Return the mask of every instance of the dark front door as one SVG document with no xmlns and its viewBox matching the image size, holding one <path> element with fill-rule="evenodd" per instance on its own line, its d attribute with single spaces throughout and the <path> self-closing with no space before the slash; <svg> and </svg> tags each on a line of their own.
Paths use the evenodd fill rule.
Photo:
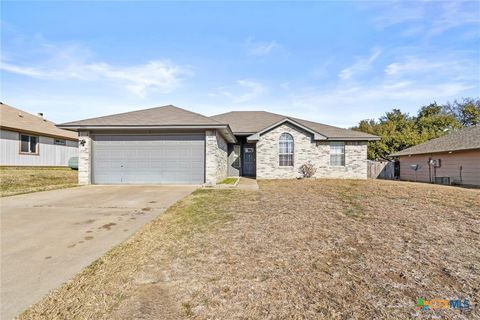
<svg viewBox="0 0 480 320">
<path fill-rule="evenodd" d="M 251 145 L 245 144 L 247 145 L 243 145 L 243 168 L 242 172 L 244 176 L 255 176 L 256 174 L 256 158 L 255 145 Z"/>
</svg>

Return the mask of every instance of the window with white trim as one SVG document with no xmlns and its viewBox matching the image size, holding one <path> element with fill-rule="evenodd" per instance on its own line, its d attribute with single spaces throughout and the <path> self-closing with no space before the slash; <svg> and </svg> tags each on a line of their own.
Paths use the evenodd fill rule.
<svg viewBox="0 0 480 320">
<path fill-rule="evenodd" d="M 29 154 L 38 154 L 38 137 L 29 135 L 21 134 L 20 136 L 21 140 L 20 145 L 20 153 Z"/>
<path fill-rule="evenodd" d="M 330 165 L 333 166 L 345 166 L 345 143 L 341 141 L 336 141 L 334 142 L 330 142 Z"/>
<path fill-rule="evenodd" d="M 64 139 L 54 139 L 54 144 L 56 145 L 60 145 L 65 146 L 66 144 L 66 140 Z"/>
<path fill-rule="evenodd" d="M 292 136 L 288 133 L 284 133 L 280 136 L 279 143 L 279 166 L 293 166 L 294 158 L 294 141 Z"/>
</svg>

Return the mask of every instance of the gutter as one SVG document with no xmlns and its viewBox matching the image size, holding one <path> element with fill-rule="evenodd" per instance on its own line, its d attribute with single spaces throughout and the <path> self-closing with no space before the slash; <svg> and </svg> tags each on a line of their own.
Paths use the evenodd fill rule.
<svg viewBox="0 0 480 320">
<path fill-rule="evenodd" d="M 56 127 L 63 129 L 73 131 L 79 131 L 83 130 L 87 131 L 92 130 L 139 130 L 137 129 L 151 130 L 166 129 L 164 130 L 181 129 L 215 129 L 222 130 L 222 133 L 229 142 L 233 143 L 237 142 L 235 136 L 231 130 L 229 125 L 220 124 L 206 125 L 75 125 L 61 124 Z"/>
<path fill-rule="evenodd" d="M 5 126 L 0 126 L 0 129 L 7 130 L 5 131 L 10 131 L 20 133 L 30 134 L 32 135 L 48 137 L 55 138 L 72 141 L 78 141 L 78 138 L 70 137 L 59 135 L 50 134 L 42 132 L 36 131 L 27 130 L 16 128 Z"/>
</svg>

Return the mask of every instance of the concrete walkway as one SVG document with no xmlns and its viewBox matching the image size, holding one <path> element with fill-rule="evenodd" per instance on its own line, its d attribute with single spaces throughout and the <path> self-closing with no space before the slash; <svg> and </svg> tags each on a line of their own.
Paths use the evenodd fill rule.
<svg viewBox="0 0 480 320">
<path fill-rule="evenodd" d="M 241 177 L 237 187 L 238 189 L 250 191 L 257 191 L 259 188 L 256 179 L 253 178 Z"/>
<path fill-rule="evenodd" d="M 0 199 L 1 243 L 1 319 L 11 319 L 32 304 L 38 301 L 47 293 L 72 277 L 117 244 L 126 239 L 146 223 L 161 213 L 178 200 L 194 191 L 196 186 L 87 186 L 75 188 L 48 191 L 9 197 Z"/>
</svg>

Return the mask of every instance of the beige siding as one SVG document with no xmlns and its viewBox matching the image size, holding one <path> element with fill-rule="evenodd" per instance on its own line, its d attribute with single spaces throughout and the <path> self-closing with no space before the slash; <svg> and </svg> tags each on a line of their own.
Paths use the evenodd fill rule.
<svg viewBox="0 0 480 320">
<path fill-rule="evenodd" d="M 71 157 L 78 157 L 78 142 L 76 141 L 66 140 L 66 145 L 64 146 L 54 144 L 54 138 L 51 137 L 39 136 L 38 155 L 20 154 L 20 138 L 18 132 L 1 129 L 0 132 L 0 165 L 13 166 L 68 166 L 68 162 Z"/>
<path fill-rule="evenodd" d="M 429 175 L 433 181 L 434 174 L 438 177 L 450 177 L 453 182 L 457 184 L 472 185 L 480 186 L 480 150 L 476 150 L 474 151 L 461 151 L 450 153 L 441 153 L 421 155 L 404 156 L 400 157 L 400 176 L 401 180 L 415 181 L 415 173 L 410 167 L 409 165 L 418 164 L 422 167 L 417 172 L 417 181 L 425 182 L 429 182 Z M 441 159 L 441 166 L 434 171 L 433 166 L 430 170 L 430 175 L 429 174 L 429 159 Z"/>
</svg>

